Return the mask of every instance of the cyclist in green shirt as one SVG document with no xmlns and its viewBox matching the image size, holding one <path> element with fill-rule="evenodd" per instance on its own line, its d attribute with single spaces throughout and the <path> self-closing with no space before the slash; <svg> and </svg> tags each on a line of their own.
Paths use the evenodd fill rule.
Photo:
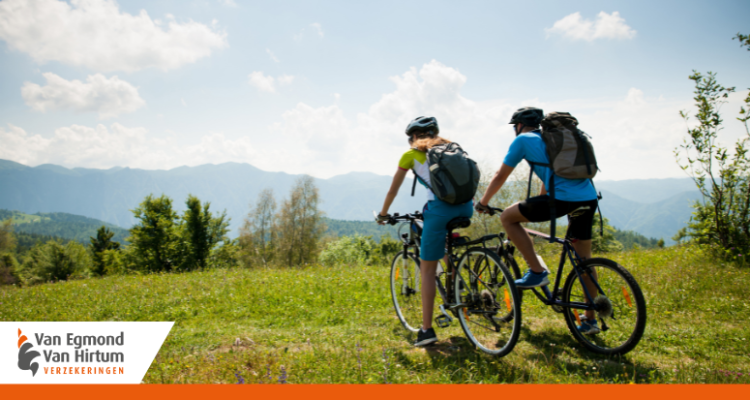
<svg viewBox="0 0 750 400">
<path fill-rule="evenodd" d="M 427 202 L 423 211 L 424 222 L 420 252 L 420 258 L 422 309 L 423 315 L 422 326 L 417 335 L 415 346 L 421 347 L 437 341 L 437 337 L 432 326 L 433 306 L 436 293 L 436 273 L 439 260 L 444 257 L 447 232 L 447 223 L 451 220 L 458 217 L 471 217 L 473 213 L 472 201 L 458 205 L 452 205 L 436 198 L 430 187 L 430 178 L 429 167 L 426 152 L 434 146 L 451 142 L 438 136 L 439 130 L 437 120 L 433 117 L 418 117 L 407 126 L 406 131 L 411 148 L 403 154 L 378 218 L 379 223 L 385 223 L 389 217 L 388 211 L 402 184 L 408 171 L 413 170 L 418 180 L 427 190 Z"/>
</svg>

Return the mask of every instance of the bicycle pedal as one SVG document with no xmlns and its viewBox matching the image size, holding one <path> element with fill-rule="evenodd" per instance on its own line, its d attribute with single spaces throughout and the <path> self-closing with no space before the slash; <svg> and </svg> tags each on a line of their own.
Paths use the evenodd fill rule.
<svg viewBox="0 0 750 400">
<path fill-rule="evenodd" d="M 438 318 L 442 319 L 446 325 L 444 326 L 441 325 L 441 322 L 438 322 L 438 325 L 442 328 L 444 328 L 448 326 L 452 323 L 453 319 L 446 311 L 444 305 L 440 305 L 439 308 L 441 315 L 436 318 L 436 322 Z M 455 310 L 452 310 L 454 313 L 455 314 Z"/>
<path fill-rule="evenodd" d="M 452 319 L 446 315 L 442 315 L 435 318 L 435 322 L 439 328 L 446 328 L 450 326 L 452 321 Z"/>
</svg>

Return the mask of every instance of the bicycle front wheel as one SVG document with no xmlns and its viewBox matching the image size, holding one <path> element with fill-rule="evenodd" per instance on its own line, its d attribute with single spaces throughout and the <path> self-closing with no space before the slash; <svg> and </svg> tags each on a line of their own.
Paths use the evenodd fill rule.
<svg viewBox="0 0 750 400">
<path fill-rule="evenodd" d="M 581 265 L 581 270 L 594 272 L 601 291 L 595 295 L 591 293 L 599 310 L 595 313 L 600 332 L 596 334 L 584 334 L 579 331 L 580 319 L 584 317 L 584 312 L 565 307 L 564 313 L 567 325 L 575 339 L 585 347 L 594 352 L 607 355 L 619 355 L 627 353 L 635 347 L 643 335 L 646 324 L 646 305 L 644 297 L 638 284 L 631 274 L 622 266 L 611 260 L 600 258 L 592 258 L 584 261 Z M 571 271 L 566 280 L 562 294 L 563 301 L 569 303 L 573 302 L 588 303 L 587 297 L 575 271 Z"/>
<path fill-rule="evenodd" d="M 406 329 L 412 332 L 416 332 L 420 329 L 422 321 L 422 309 L 421 286 L 420 265 L 419 261 L 412 252 L 407 252 L 405 257 L 403 250 L 394 257 L 391 267 L 390 280 L 391 293 L 394 307 L 399 320 Z"/>
<path fill-rule="evenodd" d="M 483 248 L 473 248 L 466 251 L 459 261 L 454 282 L 454 290 L 460 324 L 470 342 L 477 348 L 486 353 L 497 356 L 507 355 L 514 347 L 518 339 L 521 323 L 521 303 L 519 294 L 515 286 L 513 275 L 494 252 Z"/>
</svg>

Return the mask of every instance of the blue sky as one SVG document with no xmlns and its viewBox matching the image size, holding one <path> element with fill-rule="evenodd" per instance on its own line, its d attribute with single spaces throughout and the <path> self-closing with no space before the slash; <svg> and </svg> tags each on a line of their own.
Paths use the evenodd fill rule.
<svg viewBox="0 0 750 400">
<path fill-rule="evenodd" d="M 693 70 L 718 72 L 721 84 L 750 88 L 750 54 L 731 39 L 738 32 L 749 33 L 750 2 L 744 1 L 695 2 L 691 1 L 566 2 L 384 1 L 370 3 L 343 1 L 259 2 L 227 1 L 113 1 L 1 0 L 0 7 L 0 157 L 30 165 L 52 163 L 72 167 L 105 168 L 116 166 L 155 169 L 233 161 L 249 163 L 263 169 L 327 177 L 358 170 L 390 175 L 406 145 L 403 129 L 410 119 L 420 115 L 436 115 L 445 136 L 457 141 L 489 170 L 498 167 L 513 137 L 507 121 L 513 110 L 528 105 L 574 113 L 593 138 L 602 171 L 599 179 L 684 177 L 671 152 L 685 136 L 685 125 L 677 112 L 691 107 L 692 86 L 687 77 Z M 721 138 L 727 144 L 746 133 L 734 119 L 744 94 L 741 90 L 723 107 L 727 127 Z"/>
</svg>

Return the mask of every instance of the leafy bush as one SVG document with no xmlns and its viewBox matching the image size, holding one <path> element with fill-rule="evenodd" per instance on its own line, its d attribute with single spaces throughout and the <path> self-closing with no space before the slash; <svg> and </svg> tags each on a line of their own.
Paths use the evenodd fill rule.
<svg viewBox="0 0 750 400">
<path fill-rule="evenodd" d="M 355 236 L 344 236 L 335 241 L 329 243 L 319 256 L 319 261 L 323 264 L 327 265 L 346 264 L 364 264 L 368 262 L 376 250 L 377 243 L 369 236 L 353 235 Z"/>
<path fill-rule="evenodd" d="M 12 285 L 18 283 L 19 281 L 17 273 L 19 267 L 18 263 L 16 259 L 13 255 L 8 253 L 3 253 L 5 254 L 0 254 L 0 286 L 5 285 Z"/>
<path fill-rule="evenodd" d="M 240 255 L 239 252 L 240 248 L 237 244 L 237 240 L 234 240 L 227 243 L 225 243 L 221 246 L 212 250 L 208 260 L 208 266 L 214 268 L 230 268 L 239 265 L 239 259 Z"/>
<path fill-rule="evenodd" d="M 72 241 L 64 245 L 53 240 L 43 244 L 37 244 L 30 250 L 19 270 L 18 274 L 24 284 L 34 284 L 52 281 L 58 281 L 86 277 L 90 274 L 88 268 L 91 263 L 91 258 L 88 251 L 82 244 Z"/>
</svg>

